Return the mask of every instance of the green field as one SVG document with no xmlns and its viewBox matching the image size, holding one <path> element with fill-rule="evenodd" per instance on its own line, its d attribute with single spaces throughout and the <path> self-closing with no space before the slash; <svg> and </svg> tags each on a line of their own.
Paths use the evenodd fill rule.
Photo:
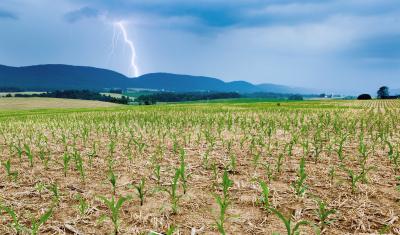
<svg viewBox="0 0 400 235">
<path fill-rule="evenodd" d="M 24 110 L 49 109 L 62 109 L 85 108 L 89 108 L 110 107 L 116 107 L 121 105 L 111 103 L 96 101 L 83 100 L 71 99 L 45 98 L 41 98 L 37 97 L 32 98 L 18 97 L 16 98 L 13 97 L 9 98 L 0 98 L 0 111 L 4 111 L 9 110 L 9 111 Z"/>
<path fill-rule="evenodd" d="M 17 94 L 27 95 L 40 94 L 45 93 L 43 92 L 0 92 L 0 97 L 4 97 L 8 95 L 15 96 Z"/>
<path fill-rule="evenodd" d="M 293 234 L 300 230 L 301 234 L 394 233 L 400 230 L 399 214 L 400 182 L 399 176 L 400 164 L 400 102 L 395 100 L 349 101 L 311 101 L 223 100 L 208 103 L 200 102 L 146 106 L 125 106 L 99 102 L 40 98 L 0 98 L 0 234 L 32 233 L 35 222 L 47 215 L 35 228 L 41 234 L 111 234 L 117 232 L 121 234 L 164 234 L 175 229 L 175 234 L 273 234 Z M 290 233 L 282 220 L 290 220 Z"/>
</svg>

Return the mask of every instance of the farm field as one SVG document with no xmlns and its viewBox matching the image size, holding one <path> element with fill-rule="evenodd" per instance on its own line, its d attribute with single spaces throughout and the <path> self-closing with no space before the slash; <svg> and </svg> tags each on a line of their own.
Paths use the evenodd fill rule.
<svg viewBox="0 0 400 235">
<path fill-rule="evenodd" d="M 102 107 L 94 103 L 54 105 L 51 100 L 28 98 L 29 106 L 41 110 L 24 110 L 21 100 L 10 98 L 15 104 L 0 99 L 0 196 L 0 234 L 198 234 L 297 234 L 350 234 L 373 233 L 400 234 L 400 151 L 400 102 L 396 100 L 270 102 L 239 103 L 228 102 L 205 104 L 200 103 L 145 106 Z M 96 109 L 62 110 L 50 108 L 77 108 L 92 107 Z"/>
<path fill-rule="evenodd" d="M 25 110 L 44 109 L 48 109 L 57 108 L 61 109 L 80 108 L 87 108 L 116 107 L 121 105 L 112 103 L 97 101 L 84 100 L 72 99 L 44 98 L 25 98 L 19 97 L 17 98 L 0 98 L 0 111 L 9 110 L 13 111 L 18 110 Z"/>
<path fill-rule="evenodd" d="M 41 94 L 45 92 L 0 92 L 0 97 L 6 97 L 8 95 L 14 96 L 18 94 L 26 95 Z"/>
</svg>

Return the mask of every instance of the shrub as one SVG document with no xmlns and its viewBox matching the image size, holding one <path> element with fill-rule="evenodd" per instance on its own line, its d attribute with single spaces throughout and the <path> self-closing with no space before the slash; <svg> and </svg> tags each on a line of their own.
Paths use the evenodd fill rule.
<svg viewBox="0 0 400 235">
<path fill-rule="evenodd" d="M 362 94 L 358 96 L 357 99 L 360 100 L 371 100 L 372 99 L 371 95 L 367 94 Z"/>
<path fill-rule="evenodd" d="M 303 96 L 296 94 L 294 95 L 290 95 L 288 98 L 288 100 L 303 100 Z"/>
</svg>

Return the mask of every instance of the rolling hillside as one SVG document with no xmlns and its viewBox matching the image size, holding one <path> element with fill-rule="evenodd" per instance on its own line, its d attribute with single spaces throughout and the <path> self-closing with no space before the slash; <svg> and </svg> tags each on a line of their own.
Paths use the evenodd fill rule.
<svg viewBox="0 0 400 235">
<path fill-rule="evenodd" d="M 141 88 L 180 92 L 201 91 L 213 91 L 246 93 L 259 92 L 292 93 L 306 93 L 310 91 L 297 88 L 296 89 L 285 86 L 272 84 L 267 84 L 255 85 L 248 82 L 242 81 L 225 82 L 219 79 L 210 77 L 198 76 L 182 75 L 167 73 L 152 73 L 143 75 L 136 78 L 129 78 L 122 74 L 110 70 L 91 67 L 51 64 L 53 65 L 42 65 L 19 67 L 15 67 L 0 65 L 0 87 L 11 87 L 34 91 L 39 91 L 77 89 L 102 90 L 108 88 Z"/>
</svg>

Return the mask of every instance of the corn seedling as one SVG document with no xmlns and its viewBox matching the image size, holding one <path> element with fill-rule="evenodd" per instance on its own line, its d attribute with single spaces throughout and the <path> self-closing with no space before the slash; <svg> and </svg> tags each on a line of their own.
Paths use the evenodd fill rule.
<svg viewBox="0 0 400 235">
<path fill-rule="evenodd" d="M 307 187 L 305 184 L 305 183 L 307 176 L 306 172 L 305 171 L 305 159 L 303 158 L 301 158 L 299 167 L 297 180 L 294 182 L 292 184 L 293 189 L 294 189 L 297 196 L 302 196 L 305 194 Z"/>
<path fill-rule="evenodd" d="M 323 231 L 324 227 L 332 223 L 332 220 L 328 220 L 330 215 L 332 215 L 336 213 L 336 210 L 330 209 L 327 208 L 327 204 L 321 200 L 317 198 L 316 202 L 318 207 L 316 210 L 316 214 L 318 218 L 319 221 L 320 231 Z"/>
<path fill-rule="evenodd" d="M 161 174 L 160 169 L 161 171 L 161 166 L 158 164 L 157 164 L 154 166 L 153 173 L 156 180 L 157 185 L 160 186 L 161 182 Z"/>
<path fill-rule="evenodd" d="M 41 216 L 40 217 L 38 220 L 34 219 L 31 220 L 31 226 L 30 231 L 31 235 L 35 235 L 38 234 L 40 227 L 52 216 L 53 212 L 53 208 L 51 208 Z"/>
<path fill-rule="evenodd" d="M 146 190 L 145 192 L 145 180 L 146 179 L 142 178 L 139 184 L 134 186 L 137 191 L 140 201 L 140 205 L 143 206 L 144 202 L 144 198 L 147 192 Z"/>
<path fill-rule="evenodd" d="M 11 226 L 15 231 L 17 235 L 18 233 L 18 235 L 22 233 L 24 229 L 23 225 L 21 224 L 19 219 L 17 215 L 12 207 L 2 206 L 1 209 L 3 210 L 12 218 L 13 222 L 12 221 Z"/>
<path fill-rule="evenodd" d="M 279 154 L 276 164 L 276 171 L 278 174 L 281 173 L 283 162 L 284 156 L 282 152 L 281 154 Z"/>
<path fill-rule="evenodd" d="M 85 198 L 78 194 L 75 197 L 75 198 L 78 202 L 78 204 L 77 209 L 81 216 L 83 216 L 88 212 L 89 208 L 89 204 L 86 200 Z"/>
<path fill-rule="evenodd" d="M 26 144 L 24 146 L 25 154 L 27 155 L 30 165 L 30 167 L 33 167 L 33 155 L 30 147 Z"/>
<path fill-rule="evenodd" d="M 332 166 L 329 168 L 328 176 L 329 174 L 329 178 L 331 182 L 332 185 L 334 183 L 334 179 L 336 175 L 335 168 L 336 167 Z"/>
<path fill-rule="evenodd" d="M 268 182 L 271 182 L 274 178 L 273 170 L 271 169 L 271 165 L 268 163 L 267 163 L 263 164 L 263 165 L 265 172 L 265 174 L 267 177 Z"/>
<path fill-rule="evenodd" d="M 11 163 L 9 159 L 8 159 L 4 165 L 8 178 L 9 177 L 13 178 L 15 181 L 18 176 L 18 173 L 13 171 L 11 171 Z"/>
<path fill-rule="evenodd" d="M 80 153 L 79 152 L 75 150 L 74 155 L 75 166 L 79 173 L 82 181 L 85 181 L 85 170 L 84 168 L 83 159 Z"/>
<path fill-rule="evenodd" d="M 225 170 L 223 175 L 222 182 L 222 189 L 223 193 L 222 196 L 221 196 L 217 194 L 216 193 L 215 198 L 220 210 L 219 216 L 216 220 L 216 222 L 217 228 L 220 233 L 224 235 L 226 234 L 224 226 L 225 222 L 225 218 L 227 209 L 230 203 L 229 194 L 229 188 L 233 185 L 233 181 L 229 179 L 229 176 L 227 170 Z"/>
<path fill-rule="evenodd" d="M 43 150 L 45 149 L 41 149 L 39 152 L 39 158 L 42 162 L 44 166 L 45 169 L 48 169 L 48 164 L 50 160 L 50 158 L 49 154 L 45 151 Z"/>
<path fill-rule="evenodd" d="M 253 157 L 252 161 L 254 168 L 254 170 L 256 170 L 259 164 L 260 158 L 261 158 L 261 154 L 258 152 L 254 154 Z"/>
<path fill-rule="evenodd" d="M 125 197 L 121 197 L 116 201 L 114 196 L 113 195 L 111 199 L 108 199 L 102 196 L 99 196 L 99 197 L 104 204 L 106 205 L 110 212 L 109 211 L 108 217 L 111 221 L 112 222 L 114 227 L 113 234 L 118 234 L 119 230 L 120 221 L 119 220 L 120 210 L 124 202 L 131 199 L 131 197 L 129 196 Z"/>
<path fill-rule="evenodd" d="M 176 227 L 174 225 L 170 225 L 165 233 L 160 233 L 152 231 L 149 232 L 149 235 L 161 235 L 165 234 L 166 235 L 173 235 L 176 229 Z"/>
<path fill-rule="evenodd" d="M 270 207 L 269 210 L 274 214 L 283 222 L 287 232 L 287 235 L 296 235 L 300 234 L 300 226 L 310 225 L 310 222 L 309 222 L 305 220 L 300 221 L 293 225 L 292 226 L 293 222 L 290 217 L 288 218 L 287 219 L 284 215 L 274 208 Z"/>
<path fill-rule="evenodd" d="M 229 170 L 234 173 L 236 172 L 237 162 L 237 156 L 235 154 L 231 154 L 230 157 L 230 159 Z"/>
<path fill-rule="evenodd" d="M 19 146 L 14 146 L 15 150 L 16 148 L 18 159 L 19 157 L 20 163 L 22 161 L 22 157 L 24 150 Z"/>
<path fill-rule="evenodd" d="M 207 149 L 203 155 L 202 160 L 202 164 L 205 169 L 207 169 L 209 166 L 209 150 Z"/>
<path fill-rule="evenodd" d="M 117 180 L 115 175 L 113 171 L 112 170 L 111 168 L 109 174 L 108 179 L 112 186 L 112 191 L 114 196 L 116 193 L 116 182 Z"/>
<path fill-rule="evenodd" d="M 350 179 L 352 191 L 352 193 L 355 193 L 357 189 L 357 183 L 363 179 L 363 173 L 357 174 L 351 169 L 348 169 L 344 167 L 343 168 L 346 172 L 348 175 Z"/>
<path fill-rule="evenodd" d="M 175 174 L 173 179 L 169 191 L 168 189 L 164 189 L 170 196 L 171 206 L 173 213 L 176 214 L 178 210 L 178 203 L 181 197 L 177 193 L 178 185 L 178 181 L 181 175 L 181 173 L 180 169 L 176 169 Z"/>
<path fill-rule="evenodd" d="M 35 184 L 35 188 L 37 192 L 41 195 L 42 192 L 46 189 L 46 185 L 42 182 L 39 182 Z"/>
<path fill-rule="evenodd" d="M 260 180 L 259 183 L 262 190 L 261 198 L 261 202 L 264 208 L 264 209 L 268 210 L 269 207 L 270 209 L 270 204 L 269 200 L 270 190 L 268 186 L 264 181 Z"/>
<path fill-rule="evenodd" d="M 68 176 L 67 175 L 67 172 L 69 168 L 69 164 L 71 159 L 71 157 L 66 151 L 63 155 L 63 167 L 64 177 Z"/>
<path fill-rule="evenodd" d="M 56 183 L 54 183 L 49 186 L 48 185 L 48 190 L 52 192 L 53 196 L 52 194 L 53 201 L 57 206 L 60 202 L 60 194 L 58 186 Z"/>
<path fill-rule="evenodd" d="M 172 226 L 169 226 L 168 230 L 166 231 L 166 235 L 173 235 L 174 231 L 175 233 L 176 227 L 174 225 L 170 225 Z"/>
<path fill-rule="evenodd" d="M 186 173 L 185 155 L 185 153 L 183 149 L 181 149 L 180 154 L 180 168 L 179 168 L 181 183 L 182 181 L 183 193 L 186 194 L 187 190 L 187 179 L 188 175 Z"/>
<path fill-rule="evenodd" d="M 93 142 L 92 147 L 92 151 L 88 154 L 89 162 L 89 166 L 92 167 L 93 163 L 93 159 L 96 155 L 97 157 L 97 147 L 96 142 Z"/>
</svg>

